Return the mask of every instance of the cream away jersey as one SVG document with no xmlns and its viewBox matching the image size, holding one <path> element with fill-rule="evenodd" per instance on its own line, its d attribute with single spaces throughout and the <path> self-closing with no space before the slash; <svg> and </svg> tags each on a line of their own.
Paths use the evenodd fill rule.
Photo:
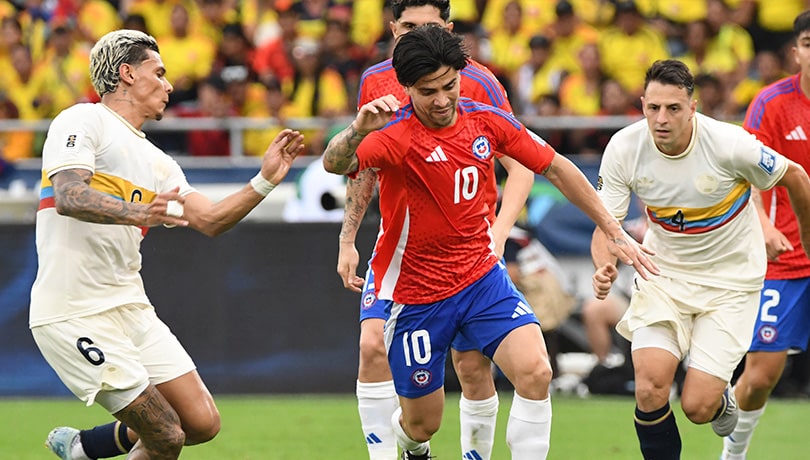
<svg viewBox="0 0 810 460">
<path fill-rule="evenodd" d="M 148 229 L 126 225 L 112 225 L 91 223 L 58 214 L 54 207 L 53 189 L 49 178 L 59 171 L 78 168 L 93 172 L 90 188 L 120 200 L 149 203 L 159 194 L 179 186 L 183 196 L 193 191 L 179 165 L 169 156 L 148 141 L 143 133 L 102 104 L 78 104 L 60 113 L 50 125 L 43 150 L 43 166 L 39 208 L 36 220 L 36 243 L 39 264 L 37 276 L 32 288 L 29 321 L 31 327 L 95 313 L 129 303 L 149 303 L 139 272 L 141 267 L 140 244 Z"/>
<path fill-rule="evenodd" d="M 693 135 L 689 146 L 684 153 L 676 157 L 666 156 L 656 148 L 645 119 L 635 123 L 615 134 L 607 145 L 601 164 L 597 189 L 607 208 L 620 220 L 627 215 L 631 192 L 635 193 L 645 206 L 649 227 L 643 243 L 657 252 L 653 259 L 660 267 L 662 275 L 710 286 L 747 291 L 760 289 L 766 269 L 766 258 L 764 240 L 754 207 L 750 204 L 751 184 L 762 190 L 771 189 L 787 171 L 787 160 L 738 126 L 714 120 L 698 113 L 693 120 Z"/>
</svg>

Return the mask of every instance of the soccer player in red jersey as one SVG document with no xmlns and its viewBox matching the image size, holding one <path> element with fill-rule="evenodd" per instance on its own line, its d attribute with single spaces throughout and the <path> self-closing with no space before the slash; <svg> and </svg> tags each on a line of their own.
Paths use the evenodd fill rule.
<svg viewBox="0 0 810 460">
<path fill-rule="evenodd" d="M 379 298 L 375 295 L 373 270 L 369 269 L 364 280 L 356 275 L 360 255 L 353 243 L 377 181 L 377 173 L 369 168 L 348 181 L 346 206 L 340 236 L 338 271 L 346 288 L 362 293 L 360 305 L 360 329 L 358 379 L 356 389 L 361 424 L 371 460 L 393 460 L 398 454 L 390 419 L 398 404 L 383 340 L 383 327 L 386 316 L 385 309 L 391 302 L 390 297 Z M 498 407 L 498 399 L 492 375 L 490 360 L 463 340 L 460 336 L 452 345 L 453 363 L 461 384 L 460 425 L 462 455 L 487 460 L 491 457 Z M 496 254 L 502 255 L 504 242 L 524 204 L 534 180 L 534 173 L 509 157 L 498 159 L 509 174 L 504 187 L 502 206 L 494 220 L 498 190 L 493 172 L 486 179 L 487 200 L 494 223 L 492 229 L 495 236 Z M 389 24 L 395 39 L 419 25 L 433 24 L 452 30 L 453 24 L 449 21 L 450 5 L 448 0 L 399 0 L 392 3 L 393 22 Z M 460 90 L 462 96 L 498 107 L 508 112 L 512 110 L 502 86 L 487 68 L 469 59 L 468 64 L 460 73 Z M 358 109 L 378 97 L 391 94 L 403 102 L 409 98 L 397 79 L 390 58 L 367 69 L 362 76 L 359 93 Z M 381 194 L 387 197 L 382 207 L 399 206 L 403 202 L 400 194 L 404 189 L 401 178 L 389 177 L 379 181 Z M 381 231 L 387 231 L 390 223 L 383 219 Z"/>
<path fill-rule="evenodd" d="M 390 366 L 401 407 L 391 418 L 398 444 L 403 448 L 403 459 L 429 459 L 429 439 L 439 429 L 444 406 L 444 361 L 454 339 L 460 335 L 498 365 L 516 389 L 507 427 L 507 442 L 515 460 L 545 458 L 549 449 L 551 414 L 549 391 L 551 368 L 537 318 L 510 280 L 496 252 L 486 182 L 493 167 L 494 151 L 509 155 L 536 173 L 542 174 L 609 235 L 606 249 L 624 262 L 635 266 L 643 277 L 659 271 L 604 207 L 583 173 L 515 119 L 509 112 L 460 97 L 460 72 L 468 63 L 459 37 L 442 28 L 430 25 L 417 28 L 398 39 L 391 63 L 411 102 L 400 109 L 400 100 L 389 94 L 362 106 L 353 124 L 332 139 L 324 152 L 324 167 L 331 172 L 351 175 L 373 167 L 384 181 L 395 178 L 403 189 L 402 204 L 384 207 L 386 190 L 381 191 L 381 214 L 386 226 L 372 260 L 377 296 L 392 299 L 385 327 L 385 341 Z"/>
<path fill-rule="evenodd" d="M 789 351 L 805 350 L 810 338 L 810 261 L 802 248 L 798 223 L 786 190 L 782 186 L 753 195 L 764 233 L 769 261 L 760 301 L 760 308 L 744 369 L 734 388 L 740 414 L 734 432 L 725 438 L 722 460 L 744 460 L 755 427 L 765 410 L 767 399 L 781 377 Z M 764 88 L 749 106 L 744 122 L 744 128 L 755 135 L 760 141 L 801 165 L 806 171 L 810 171 L 810 36 L 810 11 L 805 11 L 794 20 L 795 45 L 792 49 L 795 61 L 800 67 L 799 73 L 776 82 Z"/>
</svg>

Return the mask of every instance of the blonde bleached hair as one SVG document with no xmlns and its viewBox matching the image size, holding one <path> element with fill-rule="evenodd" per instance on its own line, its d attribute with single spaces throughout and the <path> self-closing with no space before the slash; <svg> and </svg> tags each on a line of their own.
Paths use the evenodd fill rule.
<svg viewBox="0 0 810 460">
<path fill-rule="evenodd" d="M 136 66 L 149 58 L 148 51 L 151 50 L 160 53 L 156 40 L 151 36 L 136 30 L 121 29 L 108 33 L 99 39 L 93 47 L 90 54 L 90 77 L 94 88 L 99 97 L 115 92 L 120 82 L 120 66 L 125 63 Z"/>
</svg>

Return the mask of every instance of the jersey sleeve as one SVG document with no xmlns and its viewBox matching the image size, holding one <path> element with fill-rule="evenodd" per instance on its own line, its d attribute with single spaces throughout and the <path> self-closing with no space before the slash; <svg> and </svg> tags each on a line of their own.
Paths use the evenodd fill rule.
<svg viewBox="0 0 810 460">
<path fill-rule="evenodd" d="M 359 163 L 358 172 L 369 168 L 380 169 L 387 169 L 398 163 L 394 160 L 397 156 L 396 152 L 399 144 L 395 142 L 387 135 L 383 132 L 379 131 L 374 131 L 366 136 L 359 145 L 356 151 Z"/>
<path fill-rule="evenodd" d="M 159 193 L 171 191 L 176 187 L 179 187 L 179 194 L 185 196 L 196 191 L 188 182 L 184 172 L 178 163 L 172 158 L 166 155 L 165 162 L 165 166 L 167 174 L 160 189 Z"/>
<path fill-rule="evenodd" d="M 743 126 L 747 131 L 755 136 L 766 145 L 774 145 L 769 133 L 777 131 L 770 129 L 771 121 L 768 115 L 773 112 L 773 107 L 768 107 L 768 102 L 763 96 L 763 91 L 760 91 L 749 106 L 744 121 Z"/>
<path fill-rule="evenodd" d="M 467 97 L 476 101 L 494 106 L 510 113 L 513 111 L 505 90 L 500 82 L 488 68 L 472 61 L 462 70 L 462 96 Z"/>
<path fill-rule="evenodd" d="M 78 106 L 74 109 L 66 111 L 55 118 L 51 124 L 43 153 L 42 166 L 47 178 L 62 170 L 78 168 L 95 171 L 95 153 L 97 149 L 96 145 L 98 141 L 98 128 L 101 124 L 96 114 L 90 110 L 82 110 L 84 106 Z"/>
<path fill-rule="evenodd" d="M 627 215 L 631 198 L 631 191 L 629 179 L 622 165 L 621 159 L 622 153 L 619 146 L 621 142 L 617 140 L 617 136 L 613 136 L 607 145 L 603 154 L 600 166 L 596 187 L 597 193 L 600 197 L 610 213 L 619 220 L 623 220 Z"/>
<path fill-rule="evenodd" d="M 529 130 L 510 114 L 498 110 L 490 112 L 491 125 L 499 129 L 499 142 L 496 150 L 518 161 L 527 168 L 539 174 L 543 173 L 551 163 L 557 152 L 542 138 Z"/>
<path fill-rule="evenodd" d="M 743 132 L 736 145 L 733 156 L 736 169 L 743 178 L 760 190 L 768 190 L 775 186 L 787 171 L 788 163 L 786 158 L 769 147 L 753 135 Z"/>
</svg>

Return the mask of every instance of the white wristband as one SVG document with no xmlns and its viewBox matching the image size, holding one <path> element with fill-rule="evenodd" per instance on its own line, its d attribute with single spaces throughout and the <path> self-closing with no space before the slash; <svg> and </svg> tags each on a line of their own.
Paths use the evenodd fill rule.
<svg viewBox="0 0 810 460">
<path fill-rule="evenodd" d="M 277 186 L 266 180 L 261 174 L 260 172 L 250 180 L 250 184 L 255 191 L 263 197 L 267 195 Z"/>
</svg>

